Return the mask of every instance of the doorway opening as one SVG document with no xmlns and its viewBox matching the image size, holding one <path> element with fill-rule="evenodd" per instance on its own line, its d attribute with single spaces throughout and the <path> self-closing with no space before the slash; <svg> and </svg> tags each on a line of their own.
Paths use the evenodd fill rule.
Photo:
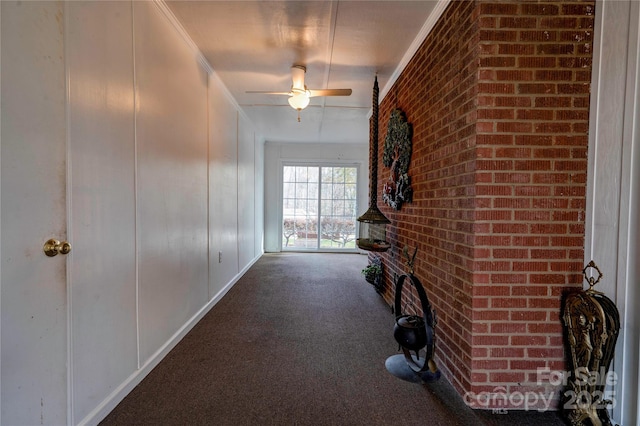
<svg viewBox="0 0 640 426">
<path fill-rule="evenodd" d="M 282 249 L 294 251 L 306 250 L 329 251 L 356 251 L 357 180 L 358 170 L 356 166 L 332 165 L 319 165 L 283 165 L 282 230 Z"/>
</svg>

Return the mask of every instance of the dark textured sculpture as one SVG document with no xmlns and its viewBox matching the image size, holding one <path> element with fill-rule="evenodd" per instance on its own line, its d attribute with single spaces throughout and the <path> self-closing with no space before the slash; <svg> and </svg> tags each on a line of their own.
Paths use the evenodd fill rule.
<svg viewBox="0 0 640 426">
<path fill-rule="evenodd" d="M 589 285 L 589 289 L 568 294 L 565 299 L 563 317 L 568 347 L 569 363 L 571 367 L 571 376 L 568 382 L 570 387 L 565 393 L 564 407 L 566 411 L 567 418 L 572 426 L 613 426 L 606 407 L 612 402 L 604 399 L 606 379 L 613 356 L 620 325 L 619 313 L 614 303 L 602 293 L 593 289 L 603 275 L 592 260 L 582 272 Z M 587 278 L 586 272 L 590 267 L 598 271 L 598 278 L 591 277 Z"/>
<path fill-rule="evenodd" d="M 412 129 L 401 110 L 395 109 L 391 113 L 386 134 L 383 155 L 383 165 L 390 168 L 390 176 L 383 189 L 383 198 L 384 202 L 396 210 L 400 209 L 403 203 L 412 201 L 412 190 L 410 180 L 408 173 L 412 150 Z"/>
</svg>

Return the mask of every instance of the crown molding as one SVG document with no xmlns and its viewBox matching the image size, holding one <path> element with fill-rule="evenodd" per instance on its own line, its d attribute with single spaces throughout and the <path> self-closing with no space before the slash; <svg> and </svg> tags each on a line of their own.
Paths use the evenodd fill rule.
<svg viewBox="0 0 640 426">
<path fill-rule="evenodd" d="M 379 97 L 380 101 L 384 99 L 384 98 L 393 86 L 403 71 L 420 47 L 432 30 L 451 1 L 452 0 L 438 0 L 418 34 L 406 52 L 396 68 L 383 88 L 381 89 Z"/>
</svg>

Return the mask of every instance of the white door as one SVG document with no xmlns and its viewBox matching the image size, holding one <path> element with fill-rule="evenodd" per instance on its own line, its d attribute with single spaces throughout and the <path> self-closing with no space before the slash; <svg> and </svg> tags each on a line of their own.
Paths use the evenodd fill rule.
<svg viewBox="0 0 640 426">
<path fill-rule="evenodd" d="M 1 424 L 11 425 L 30 424 L 64 424 L 67 420 L 67 296 L 66 263 L 72 254 L 47 257 L 43 251 L 43 244 L 50 238 L 66 240 L 66 191 L 66 140 L 63 5 L 57 2 L 13 2 L 1 1 L 1 58 L 2 68 L 1 91 L 1 179 L 0 312 Z"/>
<path fill-rule="evenodd" d="M 29 2 L 2 2 L 1 7 L 2 28 L 1 237 L 1 347 L 0 364 L 2 376 L 0 424 L 77 424 L 95 415 L 95 411 L 138 368 L 136 310 L 134 90 L 133 79 L 132 5 L 125 2 Z M 72 253 L 47 258 L 42 248 L 47 239 L 71 240 Z"/>
</svg>

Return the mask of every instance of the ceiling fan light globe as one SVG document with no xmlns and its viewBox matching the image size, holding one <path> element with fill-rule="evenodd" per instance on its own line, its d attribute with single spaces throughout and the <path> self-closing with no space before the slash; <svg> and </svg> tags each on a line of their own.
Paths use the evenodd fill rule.
<svg viewBox="0 0 640 426">
<path fill-rule="evenodd" d="M 297 110 L 300 110 L 305 108 L 309 105 L 310 99 L 308 94 L 305 90 L 305 92 L 297 92 L 288 98 L 288 101 L 291 107 Z"/>
</svg>

